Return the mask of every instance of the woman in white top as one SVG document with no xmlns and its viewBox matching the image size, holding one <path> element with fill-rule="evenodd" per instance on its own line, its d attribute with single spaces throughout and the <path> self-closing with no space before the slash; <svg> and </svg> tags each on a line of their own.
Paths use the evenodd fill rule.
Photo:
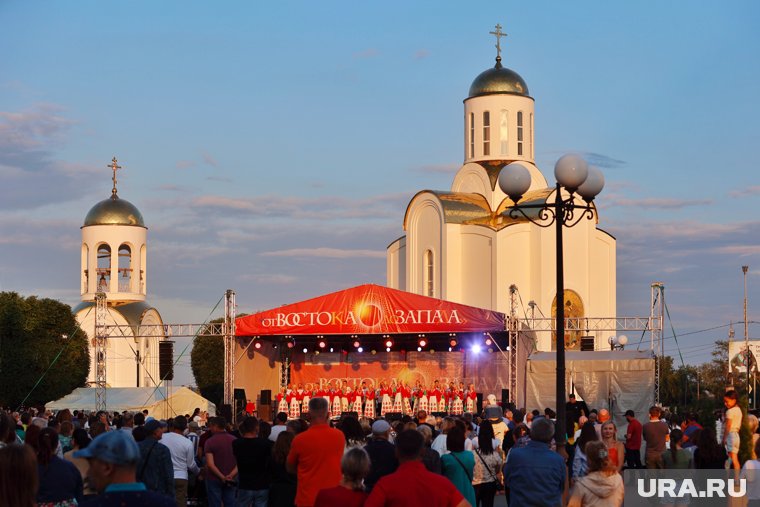
<svg viewBox="0 0 760 507">
<path fill-rule="evenodd" d="M 494 438 L 493 428 L 491 422 L 487 420 L 480 424 L 478 438 L 473 440 L 475 463 L 472 481 L 476 497 L 476 506 L 481 504 L 485 507 L 493 507 L 495 495 L 502 483 L 501 469 L 504 461 L 498 445 L 493 444 L 499 441 Z"/>
</svg>

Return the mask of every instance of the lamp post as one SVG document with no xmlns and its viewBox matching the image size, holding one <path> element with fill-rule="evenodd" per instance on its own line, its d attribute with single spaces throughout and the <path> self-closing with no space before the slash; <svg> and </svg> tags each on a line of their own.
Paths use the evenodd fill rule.
<svg viewBox="0 0 760 507">
<path fill-rule="evenodd" d="M 745 353 L 746 353 L 746 382 L 748 394 L 750 390 L 750 372 L 752 365 L 752 357 L 749 346 L 748 333 L 747 310 L 747 275 L 749 266 L 745 265 L 742 267 L 744 286 L 743 314 L 744 326 Z M 748 395 L 748 403 L 752 400 Z M 753 402 L 753 408 L 756 406 Z"/>
<path fill-rule="evenodd" d="M 503 168 L 499 176 L 499 185 L 503 192 L 513 201 L 513 205 L 507 209 L 510 219 L 525 218 L 534 224 L 544 228 L 555 226 L 556 240 L 556 379 L 557 419 L 555 438 L 558 452 L 566 456 L 565 447 L 567 435 L 566 429 L 565 348 L 564 284 L 563 253 L 563 227 L 574 227 L 584 218 L 593 219 L 596 214 L 593 199 L 602 191 L 604 184 L 603 174 L 596 167 L 589 167 L 585 160 L 577 155 L 569 154 L 563 156 L 556 162 L 554 172 L 556 181 L 554 204 L 544 201 L 537 203 L 520 203 L 521 198 L 530 187 L 531 179 L 528 169 L 518 162 L 511 163 Z M 538 210 L 537 217 L 530 216 L 526 210 Z M 576 193 L 584 200 L 585 204 L 576 202 Z M 567 197 L 562 196 L 563 191 L 567 193 Z"/>
</svg>

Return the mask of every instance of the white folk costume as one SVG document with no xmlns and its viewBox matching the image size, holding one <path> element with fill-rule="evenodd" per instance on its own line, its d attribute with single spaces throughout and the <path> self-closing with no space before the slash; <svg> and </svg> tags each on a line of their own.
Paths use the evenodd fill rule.
<svg viewBox="0 0 760 507">
<path fill-rule="evenodd" d="M 302 407 L 302 412 L 308 412 L 308 408 L 311 397 L 312 392 L 308 390 L 307 390 L 303 392 Z"/>
<path fill-rule="evenodd" d="M 351 389 L 350 387 L 346 387 L 346 389 L 343 393 L 341 397 L 341 412 L 345 412 L 349 411 L 349 397 L 351 394 Z"/>
<path fill-rule="evenodd" d="M 351 406 L 350 410 L 357 413 L 360 418 L 362 415 L 362 393 L 359 391 L 355 391 L 353 394 L 353 402 Z"/>
<path fill-rule="evenodd" d="M 465 411 L 469 413 L 475 414 L 477 405 L 477 394 L 473 389 L 467 392 L 466 396 Z"/>
<path fill-rule="evenodd" d="M 401 395 L 402 401 L 402 406 L 401 406 L 403 414 L 411 415 L 412 411 L 410 403 L 411 391 L 408 386 L 401 386 L 399 389 Z"/>
<path fill-rule="evenodd" d="M 295 392 L 291 392 L 289 395 L 290 400 L 289 403 L 289 419 L 296 419 L 300 418 L 301 411 L 300 408 L 300 399 L 299 395 Z"/>
<path fill-rule="evenodd" d="M 402 412 L 402 395 L 401 390 L 400 388 L 396 388 L 396 392 L 395 392 L 393 404 L 392 408 L 392 412 L 396 412 L 398 413 Z"/>
<path fill-rule="evenodd" d="M 335 417 L 340 416 L 342 412 L 342 407 L 341 402 L 342 394 L 339 390 L 332 393 L 332 416 Z"/>
<path fill-rule="evenodd" d="M 289 406 L 287 398 L 286 400 L 286 395 L 283 393 L 279 393 L 277 396 L 278 405 L 277 412 L 280 413 L 280 412 L 289 413 Z"/>
<path fill-rule="evenodd" d="M 387 412 L 392 412 L 392 403 L 391 399 L 392 391 L 388 388 L 383 388 L 380 390 L 381 402 L 381 416 L 384 417 Z"/>
<path fill-rule="evenodd" d="M 429 405 L 426 390 L 422 389 L 419 392 L 418 406 L 418 410 L 421 410 L 426 412 L 429 413 Z"/>
<path fill-rule="evenodd" d="M 463 412 L 463 393 L 460 391 L 452 390 L 450 394 L 450 410 L 451 414 L 456 415 L 461 415 Z"/>
</svg>

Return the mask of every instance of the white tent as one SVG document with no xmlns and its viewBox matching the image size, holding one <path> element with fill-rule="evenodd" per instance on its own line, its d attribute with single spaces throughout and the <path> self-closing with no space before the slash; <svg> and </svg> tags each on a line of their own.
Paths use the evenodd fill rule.
<svg viewBox="0 0 760 507">
<path fill-rule="evenodd" d="M 106 410 L 119 412 L 126 411 L 135 412 L 147 409 L 150 416 L 163 419 L 179 415 L 192 414 L 196 406 L 212 415 L 216 413 L 215 405 L 187 387 L 156 388 L 150 387 L 141 387 L 137 388 L 106 388 Z M 96 407 L 96 388 L 78 388 L 68 395 L 58 400 L 47 404 L 46 408 L 53 410 L 62 410 L 63 408 L 94 411 Z"/>
<path fill-rule="evenodd" d="M 571 389 L 592 408 L 609 409 L 618 428 L 618 436 L 628 425 L 623 415 L 626 410 L 633 410 L 637 417 L 646 417 L 649 408 L 654 402 L 654 386 L 655 362 L 651 351 L 632 351 L 622 350 L 620 351 L 566 352 L 566 391 L 569 395 Z M 529 357 L 527 365 L 526 408 L 530 410 L 536 408 L 542 411 L 546 407 L 556 407 L 556 352 L 537 352 Z"/>
</svg>

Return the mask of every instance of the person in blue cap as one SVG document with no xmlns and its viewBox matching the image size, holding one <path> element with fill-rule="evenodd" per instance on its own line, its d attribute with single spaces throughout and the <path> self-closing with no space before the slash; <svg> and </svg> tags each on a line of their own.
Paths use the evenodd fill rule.
<svg viewBox="0 0 760 507">
<path fill-rule="evenodd" d="M 137 444 L 131 436 L 122 431 L 111 431 L 99 435 L 84 449 L 74 452 L 73 457 L 87 459 L 89 463 L 88 477 L 91 485 L 98 492 L 97 496 L 83 500 L 81 507 L 103 507 L 116 505 L 126 507 L 134 506 L 145 507 L 176 507 L 173 498 L 148 490 L 144 484 L 136 481 L 136 471 L 141 455 Z"/>
</svg>

